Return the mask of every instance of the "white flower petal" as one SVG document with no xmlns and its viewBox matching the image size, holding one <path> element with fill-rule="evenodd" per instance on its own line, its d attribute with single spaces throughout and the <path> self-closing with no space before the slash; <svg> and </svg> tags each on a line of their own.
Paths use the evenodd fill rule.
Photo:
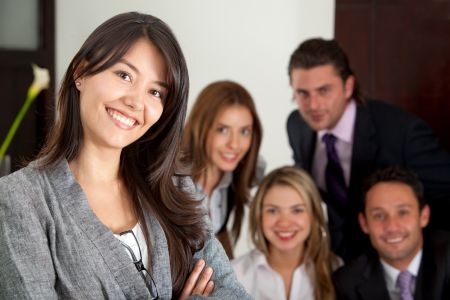
<svg viewBox="0 0 450 300">
<path fill-rule="evenodd" d="M 41 68 L 35 64 L 32 64 L 34 79 L 32 85 L 36 88 L 40 90 L 48 88 L 50 83 L 50 75 L 48 69 L 44 68 Z"/>
</svg>

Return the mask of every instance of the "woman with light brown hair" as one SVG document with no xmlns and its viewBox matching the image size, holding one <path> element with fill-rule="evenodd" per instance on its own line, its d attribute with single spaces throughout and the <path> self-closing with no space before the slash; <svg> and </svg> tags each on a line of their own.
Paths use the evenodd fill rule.
<svg viewBox="0 0 450 300">
<path fill-rule="evenodd" d="M 249 221 L 251 238 L 256 249 L 232 261 L 232 265 L 240 281 L 251 295 L 257 299 L 279 299 L 302 300 L 311 299 L 330 300 L 334 299 L 334 290 L 331 278 L 332 269 L 342 263 L 331 252 L 328 232 L 319 193 L 313 181 L 307 173 L 294 167 L 283 167 L 274 170 L 264 178 L 251 205 Z"/>
<path fill-rule="evenodd" d="M 234 212 L 234 219 L 232 227 L 232 238 L 235 243 L 240 234 L 244 212 L 244 208 L 248 201 L 250 188 L 263 176 L 265 166 L 264 162 L 257 159 L 262 137 L 262 128 L 251 96 L 246 89 L 239 84 L 231 81 L 219 81 L 210 84 L 201 91 L 192 109 L 185 127 L 182 142 L 183 159 L 191 165 L 191 173 L 199 194 L 208 210 L 214 232 L 224 247 L 229 257 L 232 257 L 232 244 L 228 236 L 227 225 L 231 212 Z"/>
</svg>

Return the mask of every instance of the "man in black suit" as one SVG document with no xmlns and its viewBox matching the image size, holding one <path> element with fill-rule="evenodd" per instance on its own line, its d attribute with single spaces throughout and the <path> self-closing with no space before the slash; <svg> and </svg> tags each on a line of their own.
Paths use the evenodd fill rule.
<svg viewBox="0 0 450 300">
<path fill-rule="evenodd" d="M 349 64 L 347 56 L 335 40 L 312 39 L 304 42 L 295 50 L 290 59 L 288 71 L 298 109 L 290 114 L 287 123 L 287 132 L 296 165 L 310 172 L 322 193 L 323 198 L 327 205 L 330 232 L 333 251 L 347 261 L 356 257 L 370 245 L 358 225 L 357 216 L 361 203 L 361 188 L 362 180 L 375 169 L 391 165 L 399 165 L 413 169 L 419 176 L 425 187 L 425 193 L 430 205 L 434 212 L 430 223 L 431 227 L 450 229 L 450 224 L 447 219 L 450 208 L 450 154 L 439 143 L 432 131 L 423 121 L 409 113 L 384 102 L 364 99 L 361 95 L 357 80 Z"/>
<path fill-rule="evenodd" d="M 417 176 L 413 173 L 397 167 L 390 167 L 375 173 L 368 179 L 363 209 L 359 214 L 359 222 L 363 231 L 369 235 L 373 248 L 352 262 L 342 267 L 333 274 L 333 279 L 335 286 L 337 299 L 353 300 L 406 299 L 422 299 L 433 300 L 450 299 L 450 233 L 445 231 L 433 234 L 429 233 L 423 234 L 422 229 L 427 225 L 430 214 L 430 209 L 423 198 L 423 188 Z"/>
</svg>

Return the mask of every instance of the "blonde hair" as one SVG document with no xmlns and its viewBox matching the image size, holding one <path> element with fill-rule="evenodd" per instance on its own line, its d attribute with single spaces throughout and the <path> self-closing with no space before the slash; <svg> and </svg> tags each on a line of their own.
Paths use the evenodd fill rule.
<svg viewBox="0 0 450 300">
<path fill-rule="evenodd" d="M 330 243 L 329 236 L 321 204 L 321 198 L 319 192 L 310 176 L 304 171 L 294 167 L 285 166 L 274 170 L 267 175 L 263 180 L 260 185 L 250 208 L 250 233 L 254 246 L 268 256 L 269 254 L 269 243 L 264 235 L 262 227 L 262 208 L 264 199 L 269 189 L 276 185 L 288 186 L 297 191 L 304 201 L 311 218 L 311 232 L 305 243 L 304 261 L 307 263 L 307 267 L 312 268 L 309 273 L 314 277 L 312 281 L 314 288 L 315 298 L 323 300 L 334 299 L 335 295 L 331 277 L 333 263 L 336 258 L 330 250 Z"/>
</svg>

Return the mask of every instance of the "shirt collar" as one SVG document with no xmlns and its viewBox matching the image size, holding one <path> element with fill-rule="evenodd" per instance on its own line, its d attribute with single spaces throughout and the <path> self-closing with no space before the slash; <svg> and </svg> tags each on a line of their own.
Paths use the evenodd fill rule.
<svg viewBox="0 0 450 300">
<path fill-rule="evenodd" d="M 273 270 L 268 263 L 266 255 L 258 249 L 253 249 L 252 252 L 254 264 L 255 264 L 256 268 L 264 268 L 268 269 Z M 301 263 L 295 270 L 296 271 L 301 269 L 305 269 L 306 272 L 306 265 L 305 263 Z"/>
<path fill-rule="evenodd" d="M 233 176 L 232 172 L 225 172 L 222 177 L 218 185 L 217 184 L 217 188 L 228 188 L 230 185 L 232 181 Z"/>
<path fill-rule="evenodd" d="M 384 277 L 386 280 L 386 282 L 388 290 L 395 290 L 396 288 L 396 284 L 397 278 L 401 271 L 388 264 L 388 263 L 380 259 L 384 272 Z M 407 269 L 414 277 L 417 277 L 419 269 L 422 256 L 422 250 L 420 250 L 413 259 L 409 265 Z"/>
<path fill-rule="evenodd" d="M 269 267 L 266 256 L 259 250 L 258 249 L 254 249 L 253 253 L 254 257 L 254 260 L 256 267 Z"/>
<path fill-rule="evenodd" d="M 318 140 L 322 140 L 323 135 L 327 133 L 331 133 L 336 136 L 340 140 L 352 144 L 353 138 L 354 125 L 356 117 L 356 103 L 352 98 L 348 103 L 341 117 L 335 127 L 331 129 L 326 129 L 318 131 Z"/>
<path fill-rule="evenodd" d="M 232 182 L 233 176 L 232 172 L 224 172 L 218 184 L 217 185 L 214 189 L 215 190 L 224 189 L 228 188 L 231 184 Z M 200 192 L 204 193 L 204 191 L 203 187 L 200 183 L 196 183 L 196 187 Z"/>
</svg>

